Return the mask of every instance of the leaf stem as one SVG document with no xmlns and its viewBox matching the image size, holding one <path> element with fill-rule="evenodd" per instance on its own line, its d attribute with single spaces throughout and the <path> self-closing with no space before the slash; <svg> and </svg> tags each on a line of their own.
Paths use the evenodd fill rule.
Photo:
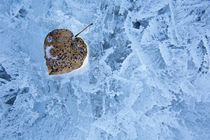
<svg viewBox="0 0 210 140">
<path fill-rule="evenodd" d="M 87 26 L 81 31 L 75 35 L 75 38 L 81 33 L 85 30 L 92 25 L 94 24 L 92 23 Z"/>
</svg>

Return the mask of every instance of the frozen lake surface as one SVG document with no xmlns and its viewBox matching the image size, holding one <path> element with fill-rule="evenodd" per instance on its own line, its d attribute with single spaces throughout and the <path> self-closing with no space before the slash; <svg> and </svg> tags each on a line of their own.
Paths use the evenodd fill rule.
<svg viewBox="0 0 210 140">
<path fill-rule="evenodd" d="M 204 0 L 86 0 L 0 0 L 0 140 L 103 140 L 210 140 L 210 73 L 209 69 L 210 59 L 210 0 Z M 75 34 L 93 21 L 94 25 L 80 35 L 88 46 L 88 58 L 84 67 L 78 71 L 66 74 L 49 77 L 45 63 L 43 46 L 45 37 L 51 30 L 61 28 L 69 29 Z"/>
</svg>

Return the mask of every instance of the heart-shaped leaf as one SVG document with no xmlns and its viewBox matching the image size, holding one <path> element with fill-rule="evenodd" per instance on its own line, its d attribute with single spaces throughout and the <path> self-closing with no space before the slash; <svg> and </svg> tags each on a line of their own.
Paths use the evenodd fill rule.
<svg viewBox="0 0 210 140">
<path fill-rule="evenodd" d="M 53 75 L 66 73 L 79 68 L 81 67 L 87 55 L 87 46 L 83 40 L 79 37 L 77 37 L 82 31 L 75 36 L 74 36 L 72 32 L 67 29 L 56 29 L 47 34 L 46 38 L 45 36 L 44 46 L 46 63 L 48 70 L 49 75 Z M 89 24 L 84 30 L 89 26 L 93 24 Z"/>
</svg>

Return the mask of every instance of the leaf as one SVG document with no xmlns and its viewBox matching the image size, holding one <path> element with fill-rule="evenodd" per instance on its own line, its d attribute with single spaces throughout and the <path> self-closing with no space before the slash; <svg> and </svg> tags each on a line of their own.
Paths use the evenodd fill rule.
<svg viewBox="0 0 210 140">
<path fill-rule="evenodd" d="M 72 32 L 67 29 L 56 29 L 52 31 L 45 37 L 44 46 L 46 63 L 48 70 L 49 75 L 53 75 L 67 73 L 72 71 L 81 67 L 87 55 L 87 46 L 83 40 L 79 37 L 75 37 Z"/>
</svg>

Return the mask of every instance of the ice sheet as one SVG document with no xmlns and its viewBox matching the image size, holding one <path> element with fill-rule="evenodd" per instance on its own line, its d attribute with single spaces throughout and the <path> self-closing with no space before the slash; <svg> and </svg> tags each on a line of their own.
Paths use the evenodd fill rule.
<svg viewBox="0 0 210 140">
<path fill-rule="evenodd" d="M 0 0 L 0 6 L 0 135 L 0 140 L 14 139 L 29 140 L 82 140 L 86 139 L 93 140 L 132 140 L 179 139 L 210 140 L 210 75 L 209 71 L 210 53 L 210 0 L 106 0 L 16 0 Z M 80 35 L 88 46 L 88 56 L 83 69 L 62 75 L 52 76 L 48 75 L 44 57 L 44 39 L 48 32 L 54 29 L 64 28 L 70 30 L 75 34 L 92 22 L 95 24 Z"/>
</svg>

